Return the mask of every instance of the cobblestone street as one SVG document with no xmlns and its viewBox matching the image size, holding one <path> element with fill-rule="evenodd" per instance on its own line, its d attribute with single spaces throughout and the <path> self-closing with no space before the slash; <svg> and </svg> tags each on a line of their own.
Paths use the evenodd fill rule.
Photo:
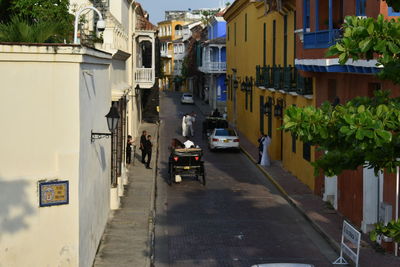
<svg viewBox="0 0 400 267">
<path fill-rule="evenodd" d="M 171 93 L 160 95 L 161 109 L 159 176 L 157 186 L 157 205 L 155 247 L 155 266 L 250 266 L 257 263 L 283 262 L 311 263 L 317 266 L 330 266 L 337 255 L 293 207 L 280 195 L 276 189 L 244 154 L 232 152 L 209 152 L 205 141 L 201 137 L 201 123 L 203 118 L 196 106 L 182 106 L 179 102 L 179 95 Z M 165 181 L 167 177 L 168 148 L 171 138 L 177 137 L 182 140 L 180 127 L 182 114 L 194 110 L 197 114 L 194 143 L 203 147 L 207 178 L 207 184 L 204 188 L 199 182 L 189 177 L 184 177 L 182 183 L 168 186 Z"/>
</svg>

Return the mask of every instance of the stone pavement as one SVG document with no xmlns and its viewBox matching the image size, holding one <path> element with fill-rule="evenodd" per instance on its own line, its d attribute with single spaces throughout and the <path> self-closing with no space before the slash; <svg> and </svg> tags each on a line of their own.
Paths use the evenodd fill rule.
<svg viewBox="0 0 400 267">
<path fill-rule="evenodd" d="M 112 267 L 116 266 L 121 267 L 129 266 L 134 267 L 150 266 L 151 262 L 153 233 L 155 185 L 158 148 L 158 124 L 143 123 L 140 129 L 140 133 L 144 130 L 152 136 L 153 146 L 153 150 L 151 164 L 151 169 L 146 169 L 139 159 L 140 150 L 135 153 L 133 163 L 128 166 L 128 184 L 125 188 L 124 196 L 121 199 L 121 208 L 113 212 L 104 232 L 100 246 L 94 262 L 94 267 Z"/>
<path fill-rule="evenodd" d="M 294 176 L 283 168 L 280 161 L 273 161 L 270 167 L 264 167 L 257 165 L 265 175 L 277 188 L 282 194 L 311 224 L 332 246 L 338 253 L 340 249 L 341 235 L 344 217 L 334 210 L 330 209 L 322 199 L 314 194 L 309 188 Z M 368 267 L 400 266 L 400 257 L 395 257 L 390 254 L 383 254 L 374 250 L 371 246 L 368 236 L 363 234 L 362 239 L 360 253 L 360 261 L 359 266 Z M 257 163 L 258 155 L 258 148 L 239 132 L 241 149 L 255 165 Z M 195 99 L 195 103 L 204 114 L 211 114 L 211 108 L 201 100 Z"/>
</svg>

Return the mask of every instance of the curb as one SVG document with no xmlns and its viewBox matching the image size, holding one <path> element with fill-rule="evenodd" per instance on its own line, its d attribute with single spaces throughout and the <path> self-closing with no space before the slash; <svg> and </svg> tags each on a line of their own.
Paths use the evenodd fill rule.
<svg viewBox="0 0 400 267">
<path fill-rule="evenodd" d="M 149 226 L 149 257 L 150 263 L 146 266 L 154 266 L 154 258 L 155 252 L 154 254 L 155 246 L 155 219 L 156 213 L 155 209 L 156 203 L 156 195 L 157 189 L 156 180 L 158 176 L 158 166 L 159 142 L 160 138 L 159 137 L 160 123 L 156 122 L 157 127 L 156 134 L 157 146 L 155 156 L 154 174 L 153 177 L 153 185 L 151 195 L 150 205 Z"/>
<path fill-rule="evenodd" d="M 340 247 L 339 243 L 328 234 L 311 218 L 308 215 L 304 209 L 298 206 L 293 198 L 291 198 L 284 188 L 262 167 L 258 164 L 256 162 L 254 158 L 241 146 L 240 147 L 241 151 L 254 163 L 257 167 L 278 190 L 289 203 L 292 206 L 298 211 L 300 212 L 300 213 L 311 225 L 328 243 L 337 253 L 340 253 Z"/>
</svg>

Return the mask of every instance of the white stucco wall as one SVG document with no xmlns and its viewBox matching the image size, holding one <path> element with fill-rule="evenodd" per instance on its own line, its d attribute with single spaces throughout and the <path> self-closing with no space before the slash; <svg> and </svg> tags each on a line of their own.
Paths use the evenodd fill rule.
<svg viewBox="0 0 400 267">
<path fill-rule="evenodd" d="M 112 69 L 111 84 L 113 100 L 117 101 L 118 100 L 123 96 L 125 91 L 130 89 L 130 87 L 127 80 L 127 73 L 128 75 L 127 68 L 127 64 L 125 60 L 114 59 L 113 58 L 111 67 Z"/>
<path fill-rule="evenodd" d="M 110 68 L 108 64 L 81 64 L 80 71 L 80 137 L 79 194 L 80 199 L 79 210 L 79 266 L 91 266 L 108 219 L 109 207 L 110 182 L 111 138 L 97 140 L 93 143 L 90 142 L 91 131 L 96 132 L 105 133 L 109 133 L 105 116 L 109 111 L 111 105 L 110 82 Z"/>
<path fill-rule="evenodd" d="M 91 261 L 108 216 L 109 178 L 108 163 L 110 155 L 109 150 L 105 149 L 101 159 L 107 163 L 105 169 L 99 168 L 100 143 L 91 146 L 87 128 L 94 127 L 104 131 L 104 111 L 109 109 L 110 93 L 109 85 L 106 81 L 108 71 L 109 55 L 76 47 L 62 46 L 55 47 L 49 46 L 12 46 L 0 45 L 0 71 L 1 75 L 0 106 L 2 131 L 0 141 L 0 267 L 27 266 L 84 266 Z M 39 208 L 38 181 L 52 179 L 69 180 L 69 204 Z M 95 77 L 102 76 L 101 80 L 95 82 L 96 91 L 90 92 L 83 87 L 81 68 L 87 68 L 96 73 Z M 83 238 L 79 236 L 84 230 L 89 229 Z M 80 66 L 85 61 L 93 64 Z M 83 239 L 90 236 L 89 241 Z M 81 214 L 85 212 L 86 218 Z"/>
<path fill-rule="evenodd" d="M 129 15 L 129 4 L 127 0 L 110 0 L 110 11 L 115 18 L 123 25 L 128 25 Z"/>
</svg>

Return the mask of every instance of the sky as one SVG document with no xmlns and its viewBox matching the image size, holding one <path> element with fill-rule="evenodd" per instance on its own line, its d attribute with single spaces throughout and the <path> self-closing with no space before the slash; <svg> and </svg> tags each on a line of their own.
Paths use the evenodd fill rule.
<svg viewBox="0 0 400 267">
<path fill-rule="evenodd" d="M 150 15 L 150 21 L 157 26 L 157 22 L 164 20 L 164 11 L 169 10 L 183 10 L 205 8 L 212 8 L 219 7 L 224 0 L 137 0 L 142 6 Z M 229 1 L 225 0 L 225 2 L 233 2 L 233 0 Z"/>
</svg>

